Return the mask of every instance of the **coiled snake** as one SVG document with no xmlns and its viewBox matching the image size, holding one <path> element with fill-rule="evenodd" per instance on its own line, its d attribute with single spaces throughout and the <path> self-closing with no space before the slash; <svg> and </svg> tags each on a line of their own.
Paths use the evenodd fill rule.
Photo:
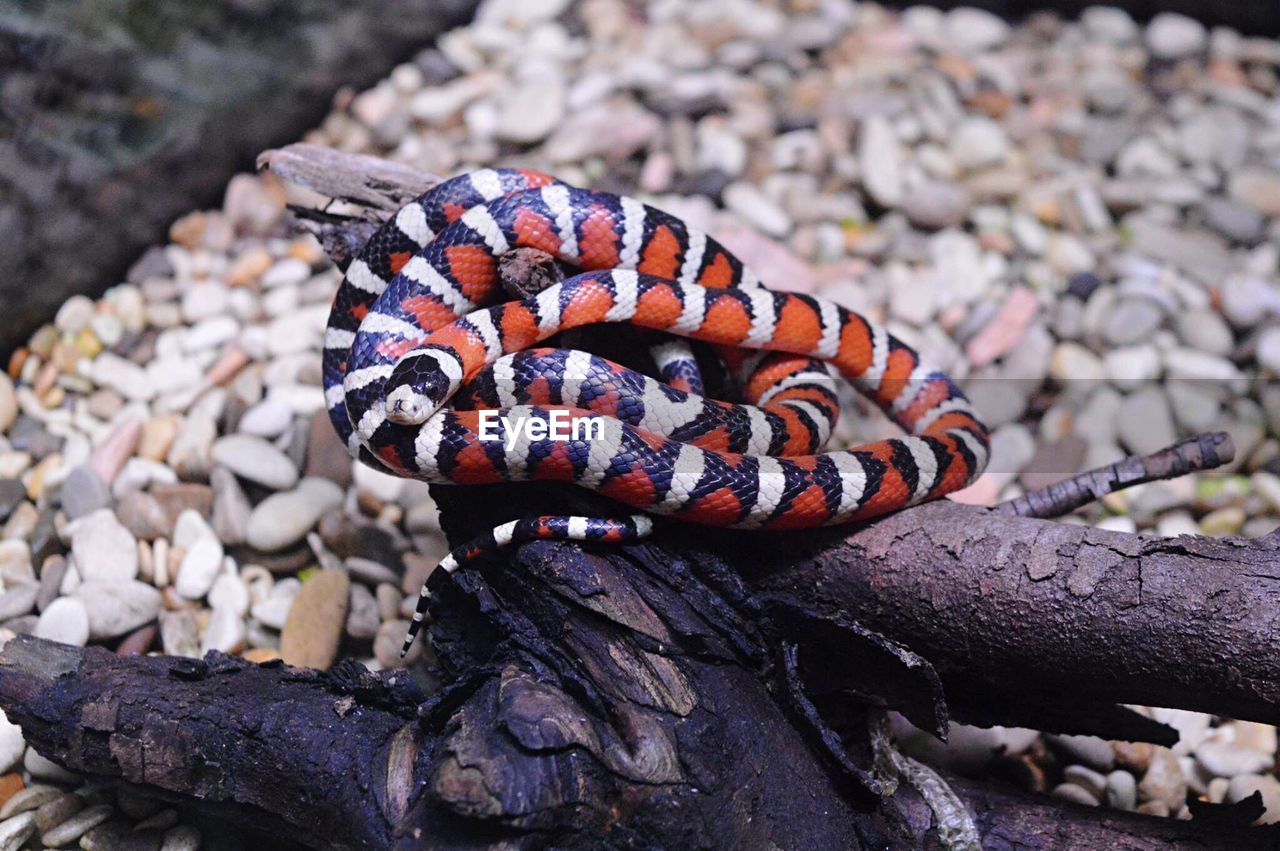
<svg viewBox="0 0 1280 851">
<path fill-rule="evenodd" d="M 820 298 L 765 289 L 730 252 L 678 219 L 630 198 L 575 188 L 533 171 L 486 169 L 445 181 L 404 207 L 379 230 L 349 267 L 335 300 L 325 338 L 324 377 L 326 401 L 333 424 L 354 455 L 382 470 L 435 483 L 473 484 L 531 480 L 572 482 L 646 513 L 621 519 L 549 516 L 508 523 L 450 554 L 440 565 L 448 571 L 508 544 L 539 538 L 614 541 L 636 540 L 651 531 L 650 513 L 723 527 L 782 530 L 861 521 L 956 491 L 971 482 L 987 464 L 988 430 L 949 377 L 924 365 L 911 348 L 857 313 Z M 581 351 L 529 348 L 566 329 L 595 323 L 624 323 L 657 331 L 651 347 L 660 381 Z M 821 453 L 839 410 L 833 368 L 907 431 L 907 436 Z M 526 300 L 501 302 L 498 258 L 518 247 L 538 248 L 583 272 Z M 708 341 L 741 378 L 742 405 L 703 398 L 700 370 L 686 342 L 670 335 Z M 407 651 L 425 615 L 425 585 L 405 645 Z"/>
</svg>

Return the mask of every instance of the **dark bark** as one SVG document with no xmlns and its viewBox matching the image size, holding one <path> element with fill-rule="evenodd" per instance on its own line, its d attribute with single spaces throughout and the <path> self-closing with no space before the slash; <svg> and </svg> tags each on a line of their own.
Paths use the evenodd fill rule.
<svg viewBox="0 0 1280 851">
<path fill-rule="evenodd" d="M 1280 578 L 1280 538 L 1150 540 L 943 502 L 914 508 L 862 527 L 787 535 L 748 535 L 663 523 L 650 541 L 628 548 L 532 543 L 474 569 L 434 576 L 430 632 L 444 688 L 425 699 L 404 673 L 371 675 L 352 665 L 324 674 L 230 660 L 119 659 L 101 651 L 57 650 L 33 639 L 19 639 L 0 653 L 0 703 L 42 753 L 81 771 L 117 778 L 263 826 L 280 825 L 306 841 L 343 847 L 610 846 L 679 847 L 938 847 L 932 810 L 911 785 L 898 784 L 879 767 L 876 717 L 887 706 L 942 734 L 950 717 L 1172 742 L 1170 730 L 1116 706 L 1121 702 L 1187 707 L 1274 722 L 1280 699 L 1267 580 Z M 1243 828 L 1257 807 L 1204 809 L 1192 823 L 1081 809 L 951 779 L 987 847 L 1270 848 L 1275 832 Z M 498 522 L 534 512 L 617 510 L 601 499 L 569 487 L 435 488 L 448 538 L 455 544 Z M 326 169 L 296 169 L 306 180 L 362 186 L 360 164 L 329 156 Z M 553 274 L 535 261 L 506 268 Z M 350 243 L 334 220 L 330 236 Z"/>
</svg>

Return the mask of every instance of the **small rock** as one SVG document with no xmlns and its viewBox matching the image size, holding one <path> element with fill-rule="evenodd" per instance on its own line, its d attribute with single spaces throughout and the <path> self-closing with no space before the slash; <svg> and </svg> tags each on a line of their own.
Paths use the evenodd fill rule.
<svg viewBox="0 0 1280 851">
<path fill-rule="evenodd" d="M 1259 335 L 1256 347 L 1256 356 L 1259 364 L 1276 375 L 1280 375 L 1280 326 L 1272 326 Z"/>
<path fill-rule="evenodd" d="M 349 611 L 346 624 L 346 635 L 358 640 L 369 640 L 374 638 L 382 621 L 378 602 L 371 591 L 366 586 L 352 583 L 350 592 Z"/>
<path fill-rule="evenodd" d="M 0 594 L 0 623 L 16 618 L 31 612 L 35 606 L 40 586 L 27 584 L 7 589 Z"/>
<path fill-rule="evenodd" d="M 961 7 L 950 10 L 946 15 L 943 27 L 943 37 L 947 46 L 963 53 L 975 53 L 985 51 L 1002 44 L 1008 37 L 1011 31 L 1009 24 L 989 11 L 972 7 Z"/>
<path fill-rule="evenodd" d="M 864 186 L 875 201 L 885 207 L 896 207 L 902 200 L 902 158 L 897 138 L 888 119 L 882 115 L 876 114 L 867 118 L 862 124 L 859 151 L 859 167 Z"/>
<path fill-rule="evenodd" d="M 290 611 L 281 634 L 280 654 L 282 659 L 289 665 L 327 670 L 334 661 L 346 618 L 350 592 L 350 580 L 342 570 L 321 570 L 304 583 Z"/>
<path fill-rule="evenodd" d="M 1082 765 L 1069 765 L 1064 771 L 1064 781 L 1074 784 L 1088 791 L 1092 797 L 1099 800 L 1104 796 L 1107 784 L 1107 777 L 1102 774 Z"/>
<path fill-rule="evenodd" d="M 64 481 L 60 491 L 63 508 L 67 515 L 68 519 L 75 520 L 100 509 L 110 506 L 112 499 L 109 487 L 97 473 L 86 463 L 73 468 Z"/>
<path fill-rule="evenodd" d="M 35 778 L 63 784 L 78 783 L 81 778 L 76 774 L 40 754 L 33 748 L 29 747 L 26 751 L 23 762 L 24 768 Z"/>
<path fill-rule="evenodd" d="M 1248 246 L 1254 245 L 1263 238 L 1266 225 L 1265 217 L 1250 206 L 1232 199 L 1215 196 L 1205 200 L 1201 208 L 1207 225 L 1231 241 Z"/>
<path fill-rule="evenodd" d="M 91 640 L 99 641 L 118 637 L 134 630 L 154 620 L 162 608 L 162 597 L 160 591 L 147 584 L 136 580 L 127 582 L 94 580 L 82 583 L 72 595 L 82 602 L 88 614 Z"/>
<path fill-rule="evenodd" d="M 196 600 L 202 598 L 210 589 L 223 564 L 224 551 L 221 543 L 214 534 L 201 537 L 188 548 L 183 558 L 174 585 L 175 591 L 185 599 Z"/>
<path fill-rule="evenodd" d="M 1194 755 L 1197 762 L 1204 770 L 1215 776 L 1231 778 L 1241 774 L 1260 774 L 1269 770 L 1274 762 L 1274 756 L 1241 745 L 1229 742 L 1206 741 L 1197 748 Z"/>
<path fill-rule="evenodd" d="M 235 476 L 225 468 L 219 467 L 211 472 L 211 484 L 213 488 L 212 525 L 219 539 L 226 545 L 233 546 L 244 543 L 252 508 L 249 501 Z"/>
<path fill-rule="evenodd" d="M 1134 776 L 1127 771 L 1117 770 L 1107 775 L 1106 782 L 1105 798 L 1107 805 L 1116 809 L 1131 811 L 1135 809 L 1137 801 L 1137 785 Z"/>
<path fill-rule="evenodd" d="M 1117 419 L 1119 439 L 1134 454 L 1142 455 L 1151 453 L 1170 445 L 1176 441 L 1177 435 L 1167 397 L 1158 386 L 1147 386 L 1125 397 L 1121 404 Z"/>
<path fill-rule="evenodd" d="M 7 774 L 15 769 L 21 761 L 26 747 L 20 726 L 10 722 L 4 714 L 0 711 L 0 774 Z"/>
<path fill-rule="evenodd" d="M 1149 300 L 1140 298 L 1120 300 L 1103 320 L 1102 333 L 1108 344 L 1115 346 L 1121 346 L 1143 342 L 1159 327 L 1164 318 L 1164 313 L 1160 306 Z"/>
<path fill-rule="evenodd" d="M 89 624 L 88 613 L 83 603 L 73 597 L 63 597 L 55 600 L 41 613 L 33 634 L 38 637 L 82 647 L 86 645 L 89 637 Z"/>
<path fill-rule="evenodd" d="M 153 495 L 142 491 L 132 491 L 121 498 L 116 511 L 119 520 L 126 529 L 137 538 L 149 541 L 168 536 L 173 528 L 173 520 Z"/>
<path fill-rule="evenodd" d="M 91 829 L 104 822 L 111 817 L 114 811 L 110 805 L 103 804 L 85 808 L 67 820 L 42 835 L 42 841 L 49 846 L 56 847 L 68 844 L 78 839 Z"/>
<path fill-rule="evenodd" d="M 343 499 L 343 491 L 332 482 L 317 477 L 306 477 L 295 490 L 269 496 L 253 509 L 247 524 L 246 539 L 251 547 L 262 552 L 277 552 L 301 540 L 325 512 L 340 505 Z"/>
<path fill-rule="evenodd" d="M 1148 25 L 1146 32 L 1146 40 L 1148 47 L 1154 56 L 1165 59 L 1176 59 L 1203 52 L 1207 45 L 1207 33 L 1205 27 L 1199 22 L 1183 15 L 1169 12 L 1161 12 L 1154 17 Z"/>
<path fill-rule="evenodd" d="M 1067 782 L 1059 785 L 1052 790 L 1051 797 L 1085 806 L 1095 807 L 1099 805 L 1099 800 L 1089 791 L 1073 783 Z"/>
<path fill-rule="evenodd" d="M 71 550 L 81 575 L 85 580 L 126 581 L 134 579 L 138 572 L 138 554 L 137 541 L 109 509 L 101 509 L 78 520 L 72 537 Z"/>
<path fill-rule="evenodd" d="M 59 825 L 84 808 L 85 804 L 82 798 L 72 793 L 66 793 L 42 805 L 35 811 L 38 831 L 45 833 Z"/>
<path fill-rule="evenodd" d="M 914 185 L 904 193 L 902 208 L 913 224 L 923 228 L 936 229 L 961 226 L 968 216 L 974 200 L 969 190 L 958 184 L 935 180 L 925 180 Z"/>
<path fill-rule="evenodd" d="M 7 374 L 0 372 L 0 432 L 7 431 L 17 417 L 19 409 L 12 381 Z"/>
<path fill-rule="evenodd" d="M 563 80 L 558 76 L 531 80 L 508 88 L 500 92 L 497 107 L 496 137 L 503 141 L 519 144 L 532 144 L 545 138 L 561 123 L 565 107 L 565 88 Z"/>
<path fill-rule="evenodd" d="M 212 650 L 230 654 L 237 653 L 244 648 L 246 637 L 245 625 L 239 613 L 227 606 L 214 606 L 201 643 L 200 652 L 202 656 Z"/>
<path fill-rule="evenodd" d="M 1138 26 L 1128 12 L 1119 8 L 1104 6 L 1090 6 L 1083 11 L 1080 20 L 1086 31 L 1090 37 L 1115 44 L 1123 44 L 1135 41 L 1139 33 Z"/>
<path fill-rule="evenodd" d="M 1258 820 L 1257 824 L 1274 824 L 1280 821 L 1280 781 L 1270 775 L 1256 775 L 1242 774 L 1231 779 L 1226 796 L 1227 803 L 1238 803 L 1257 792 L 1261 794 L 1265 812 Z"/>
<path fill-rule="evenodd" d="M 1186 802 L 1187 785 L 1176 757 L 1167 748 L 1157 748 L 1153 754 L 1151 763 L 1138 786 L 1138 792 L 1141 800 L 1145 802 L 1154 801 L 1162 803 L 1171 811 L 1179 811 Z"/>
<path fill-rule="evenodd" d="M 165 832 L 161 851 L 197 851 L 201 848 L 202 838 L 198 829 L 188 825 L 178 825 Z"/>
<path fill-rule="evenodd" d="M 963 120 L 956 128 L 950 140 L 951 151 L 958 165 L 967 170 L 973 170 L 997 164 L 1004 159 L 1009 149 L 1009 142 L 1004 130 L 997 122 L 984 117 L 970 117 Z"/>
<path fill-rule="evenodd" d="M 1261 215 L 1271 217 L 1280 216 L 1280 173 L 1255 167 L 1248 167 L 1234 172 L 1228 182 L 1228 194 L 1234 199 L 1247 205 Z"/>
<path fill-rule="evenodd" d="M 726 207 L 738 215 L 741 219 L 769 236 L 780 237 L 787 235 L 793 226 L 790 216 L 767 196 L 752 184 L 744 182 L 735 182 L 724 189 L 723 198 Z"/>
<path fill-rule="evenodd" d="M 293 422 L 293 412 L 290 406 L 276 398 L 268 397 L 247 410 L 239 421 L 237 427 L 240 432 L 266 438 L 274 438 L 284 433 Z"/>
<path fill-rule="evenodd" d="M 1098 737 L 1074 735 L 1052 735 L 1047 737 L 1051 743 L 1062 749 L 1071 760 L 1085 765 L 1098 771 L 1111 771 L 1115 761 L 1115 756 L 1110 743 Z"/>
<path fill-rule="evenodd" d="M 242 478 L 279 490 L 291 488 L 298 482 L 298 471 L 288 457 L 262 438 L 251 435 L 233 434 L 218 439 L 213 443 L 212 454 L 214 462 L 223 465 Z"/>
<path fill-rule="evenodd" d="M 278 630 L 283 629 L 293 604 L 301 589 L 301 583 L 295 578 L 289 577 L 276 582 L 265 599 L 253 604 L 251 611 L 252 616 L 266 626 Z"/>
<path fill-rule="evenodd" d="M 27 843 L 28 839 L 34 835 L 36 830 L 35 816 L 34 812 L 27 812 L 20 815 L 7 819 L 0 824 L 0 850 L 5 851 L 16 851 Z"/>
</svg>

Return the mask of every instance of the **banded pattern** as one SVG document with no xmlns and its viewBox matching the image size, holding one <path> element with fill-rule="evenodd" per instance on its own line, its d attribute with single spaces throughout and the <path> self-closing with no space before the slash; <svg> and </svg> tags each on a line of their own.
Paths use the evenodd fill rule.
<svg viewBox="0 0 1280 851">
<path fill-rule="evenodd" d="M 642 511 L 710 525 L 759 529 L 794 529 L 863 520 L 955 491 L 973 480 L 987 463 L 987 431 L 955 384 L 878 325 L 823 299 L 769 291 L 721 245 L 675 218 L 632 199 L 565 186 L 547 175 L 519 170 L 485 170 L 447 181 L 408 205 L 378 232 L 349 269 L 336 299 L 326 339 L 324 382 L 329 415 L 352 451 L 369 464 L 427 481 L 466 484 L 527 480 L 571 481 Z M 640 515 L 629 520 L 547 517 L 506 525 L 446 558 L 445 572 L 514 541 L 542 538 L 634 540 L 648 533 L 651 521 Z M 614 322 L 648 330 L 658 381 L 582 351 L 530 348 L 573 326 Z M 820 453 L 837 418 L 836 371 L 879 406 L 909 434 L 843 451 Z M 498 259 L 516 247 L 536 247 L 585 272 L 530 299 L 499 304 Z M 710 342 L 741 384 L 741 404 L 702 398 L 699 368 L 684 337 Z M 555 432 L 567 420 L 582 430 L 562 437 Z M 426 589 L 410 638 L 422 620 Z"/>
<path fill-rule="evenodd" d="M 863 520 L 957 490 L 971 481 L 987 463 L 987 432 L 960 391 L 945 375 L 921 365 L 912 349 L 852 312 L 806 295 L 685 285 L 629 271 L 582 273 L 530 299 L 479 310 L 422 338 L 416 346 L 403 352 L 378 383 L 381 394 L 352 383 L 346 399 L 350 411 L 380 424 L 374 431 L 358 430 L 360 439 L 390 470 L 429 481 L 473 484 L 525 480 L 570 481 L 636 508 L 708 525 L 766 529 L 794 529 Z M 683 333 L 716 344 L 823 356 L 910 434 L 839 452 L 777 457 L 703 448 L 608 415 L 570 406 L 566 419 L 584 421 L 578 432 L 597 437 L 562 440 L 535 437 L 555 433 L 553 408 L 536 405 L 509 405 L 484 439 L 483 411 L 438 410 L 456 395 L 465 379 L 567 328 L 610 322 Z"/>
</svg>

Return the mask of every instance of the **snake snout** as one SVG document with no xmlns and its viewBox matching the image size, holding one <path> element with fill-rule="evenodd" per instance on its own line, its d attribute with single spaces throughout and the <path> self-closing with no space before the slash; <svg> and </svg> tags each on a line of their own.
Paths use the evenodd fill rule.
<svg viewBox="0 0 1280 851">
<path fill-rule="evenodd" d="M 417 425 L 425 422 L 436 409 L 432 401 L 408 386 L 401 386 L 396 388 L 388 395 L 386 403 L 386 411 L 387 419 L 394 423 L 401 425 Z"/>
</svg>

